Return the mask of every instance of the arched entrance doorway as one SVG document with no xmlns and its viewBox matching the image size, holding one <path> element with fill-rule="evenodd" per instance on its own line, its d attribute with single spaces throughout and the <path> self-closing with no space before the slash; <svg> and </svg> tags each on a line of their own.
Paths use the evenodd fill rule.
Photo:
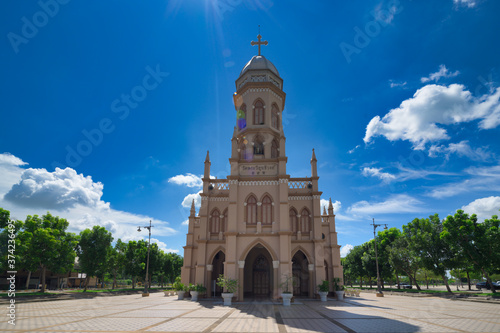
<svg viewBox="0 0 500 333">
<path fill-rule="evenodd" d="M 216 281 L 220 274 L 224 274 L 224 270 L 225 254 L 221 251 L 219 251 L 215 256 L 212 262 L 213 267 L 211 281 L 210 281 L 212 288 L 215 280 Z M 215 294 L 216 296 L 220 296 L 222 292 L 222 288 L 215 284 Z"/>
<path fill-rule="evenodd" d="M 309 296 L 309 280 L 308 261 L 306 257 L 303 252 L 299 250 L 300 251 L 296 252 L 292 259 L 292 267 L 293 275 L 295 278 L 294 292 L 293 294 L 297 296 Z"/>
<path fill-rule="evenodd" d="M 244 277 L 244 297 L 250 297 L 265 298 L 272 297 L 273 287 L 272 283 L 273 279 L 272 258 L 268 251 L 262 245 L 258 244 L 249 252 L 245 260 Z"/>
</svg>

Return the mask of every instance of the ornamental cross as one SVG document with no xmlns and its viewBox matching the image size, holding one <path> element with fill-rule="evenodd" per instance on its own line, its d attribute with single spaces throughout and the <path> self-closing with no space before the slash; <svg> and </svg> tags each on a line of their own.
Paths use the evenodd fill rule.
<svg viewBox="0 0 500 333">
<path fill-rule="evenodd" d="M 257 35 L 258 41 L 259 42 L 251 41 L 251 45 L 253 46 L 258 45 L 258 54 L 260 57 L 261 53 L 261 45 L 268 45 L 268 41 L 261 41 L 262 35 L 261 37 L 260 32 L 258 36 Z"/>
</svg>

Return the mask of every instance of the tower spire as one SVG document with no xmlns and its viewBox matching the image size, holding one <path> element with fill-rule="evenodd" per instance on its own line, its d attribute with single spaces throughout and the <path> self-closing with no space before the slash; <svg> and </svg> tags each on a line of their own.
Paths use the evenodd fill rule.
<svg viewBox="0 0 500 333">
<path fill-rule="evenodd" d="M 311 164 L 311 173 L 312 177 L 317 177 L 317 161 L 315 153 L 315 151 L 313 148 L 312 153 L 312 157 L 310 162 Z"/>
<path fill-rule="evenodd" d="M 204 164 L 205 162 L 204 173 L 204 178 L 209 179 L 210 179 L 210 168 L 211 164 L 209 155 L 209 151 L 207 149 L 207 153 L 206 158 Z"/>
<path fill-rule="evenodd" d="M 195 215 L 195 201 L 193 198 L 191 207 L 190 212 L 190 217 L 194 217 Z"/>
<path fill-rule="evenodd" d="M 331 198 L 330 196 L 329 200 L 328 215 L 333 216 L 334 214 L 334 210 Z"/>
</svg>

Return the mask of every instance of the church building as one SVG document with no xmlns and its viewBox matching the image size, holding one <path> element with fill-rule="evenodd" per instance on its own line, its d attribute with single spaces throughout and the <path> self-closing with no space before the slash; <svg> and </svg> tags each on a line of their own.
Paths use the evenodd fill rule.
<svg viewBox="0 0 500 333">
<path fill-rule="evenodd" d="M 239 301 L 249 297 L 267 297 L 275 299 L 280 297 L 282 283 L 286 276 L 293 276 L 297 279 L 292 291 L 295 296 L 314 297 L 322 280 L 342 279 L 343 273 L 340 258 L 340 247 L 337 243 L 334 209 L 330 198 L 329 207 L 321 212 L 320 198 L 322 193 L 319 189 L 316 156 L 313 148 L 311 160 L 311 177 L 294 178 L 287 174 L 286 140 L 282 124 L 286 95 L 283 89 L 283 81 L 276 67 L 261 54 L 261 45 L 267 45 L 267 41 L 262 41 L 259 33 L 257 42 L 250 43 L 258 46 L 258 54 L 245 65 L 236 81 L 236 92 L 233 96 L 236 113 L 234 132 L 231 141 L 230 167 L 231 172 L 226 179 L 210 179 L 210 159 L 208 151 L 204 165 L 203 187 L 199 212 L 196 216 L 194 200 L 191 208 L 181 278 L 183 283 L 201 284 L 207 287 L 207 295 L 220 294 L 221 288 L 213 285 L 220 273 L 238 280 L 239 288 L 236 296 Z"/>
</svg>

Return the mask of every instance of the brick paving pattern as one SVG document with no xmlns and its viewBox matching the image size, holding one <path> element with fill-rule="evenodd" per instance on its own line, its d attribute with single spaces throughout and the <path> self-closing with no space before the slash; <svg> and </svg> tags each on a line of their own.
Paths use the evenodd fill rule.
<svg viewBox="0 0 500 333">
<path fill-rule="evenodd" d="M 141 295 L 110 296 L 91 299 L 49 301 L 25 303 L 20 298 L 16 303 L 16 326 L 7 323 L 7 304 L 3 303 L 3 318 L 0 322 L 0 332 L 58 333 L 129 332 L 290 332 L 440 332 L 500 332 L 500 304 L 456 301 L 434 297 L 411 297 L 387 295 L 383 298 L 376 298 L 374 294 L 361 294 L 361 297 L 351 297 L 341 302 L 332 299 L 327 302 L 302 299 L 288 308 L 274 302 L 254 302 L 234 303 L 232 307 L 223 307 L 220 301 L 210 301 L 192 302 L 188 299 L 180 301 L 174 296 L 166 297 L 159 293 L 155 293 L 144 299 Z"/>
</svg>

